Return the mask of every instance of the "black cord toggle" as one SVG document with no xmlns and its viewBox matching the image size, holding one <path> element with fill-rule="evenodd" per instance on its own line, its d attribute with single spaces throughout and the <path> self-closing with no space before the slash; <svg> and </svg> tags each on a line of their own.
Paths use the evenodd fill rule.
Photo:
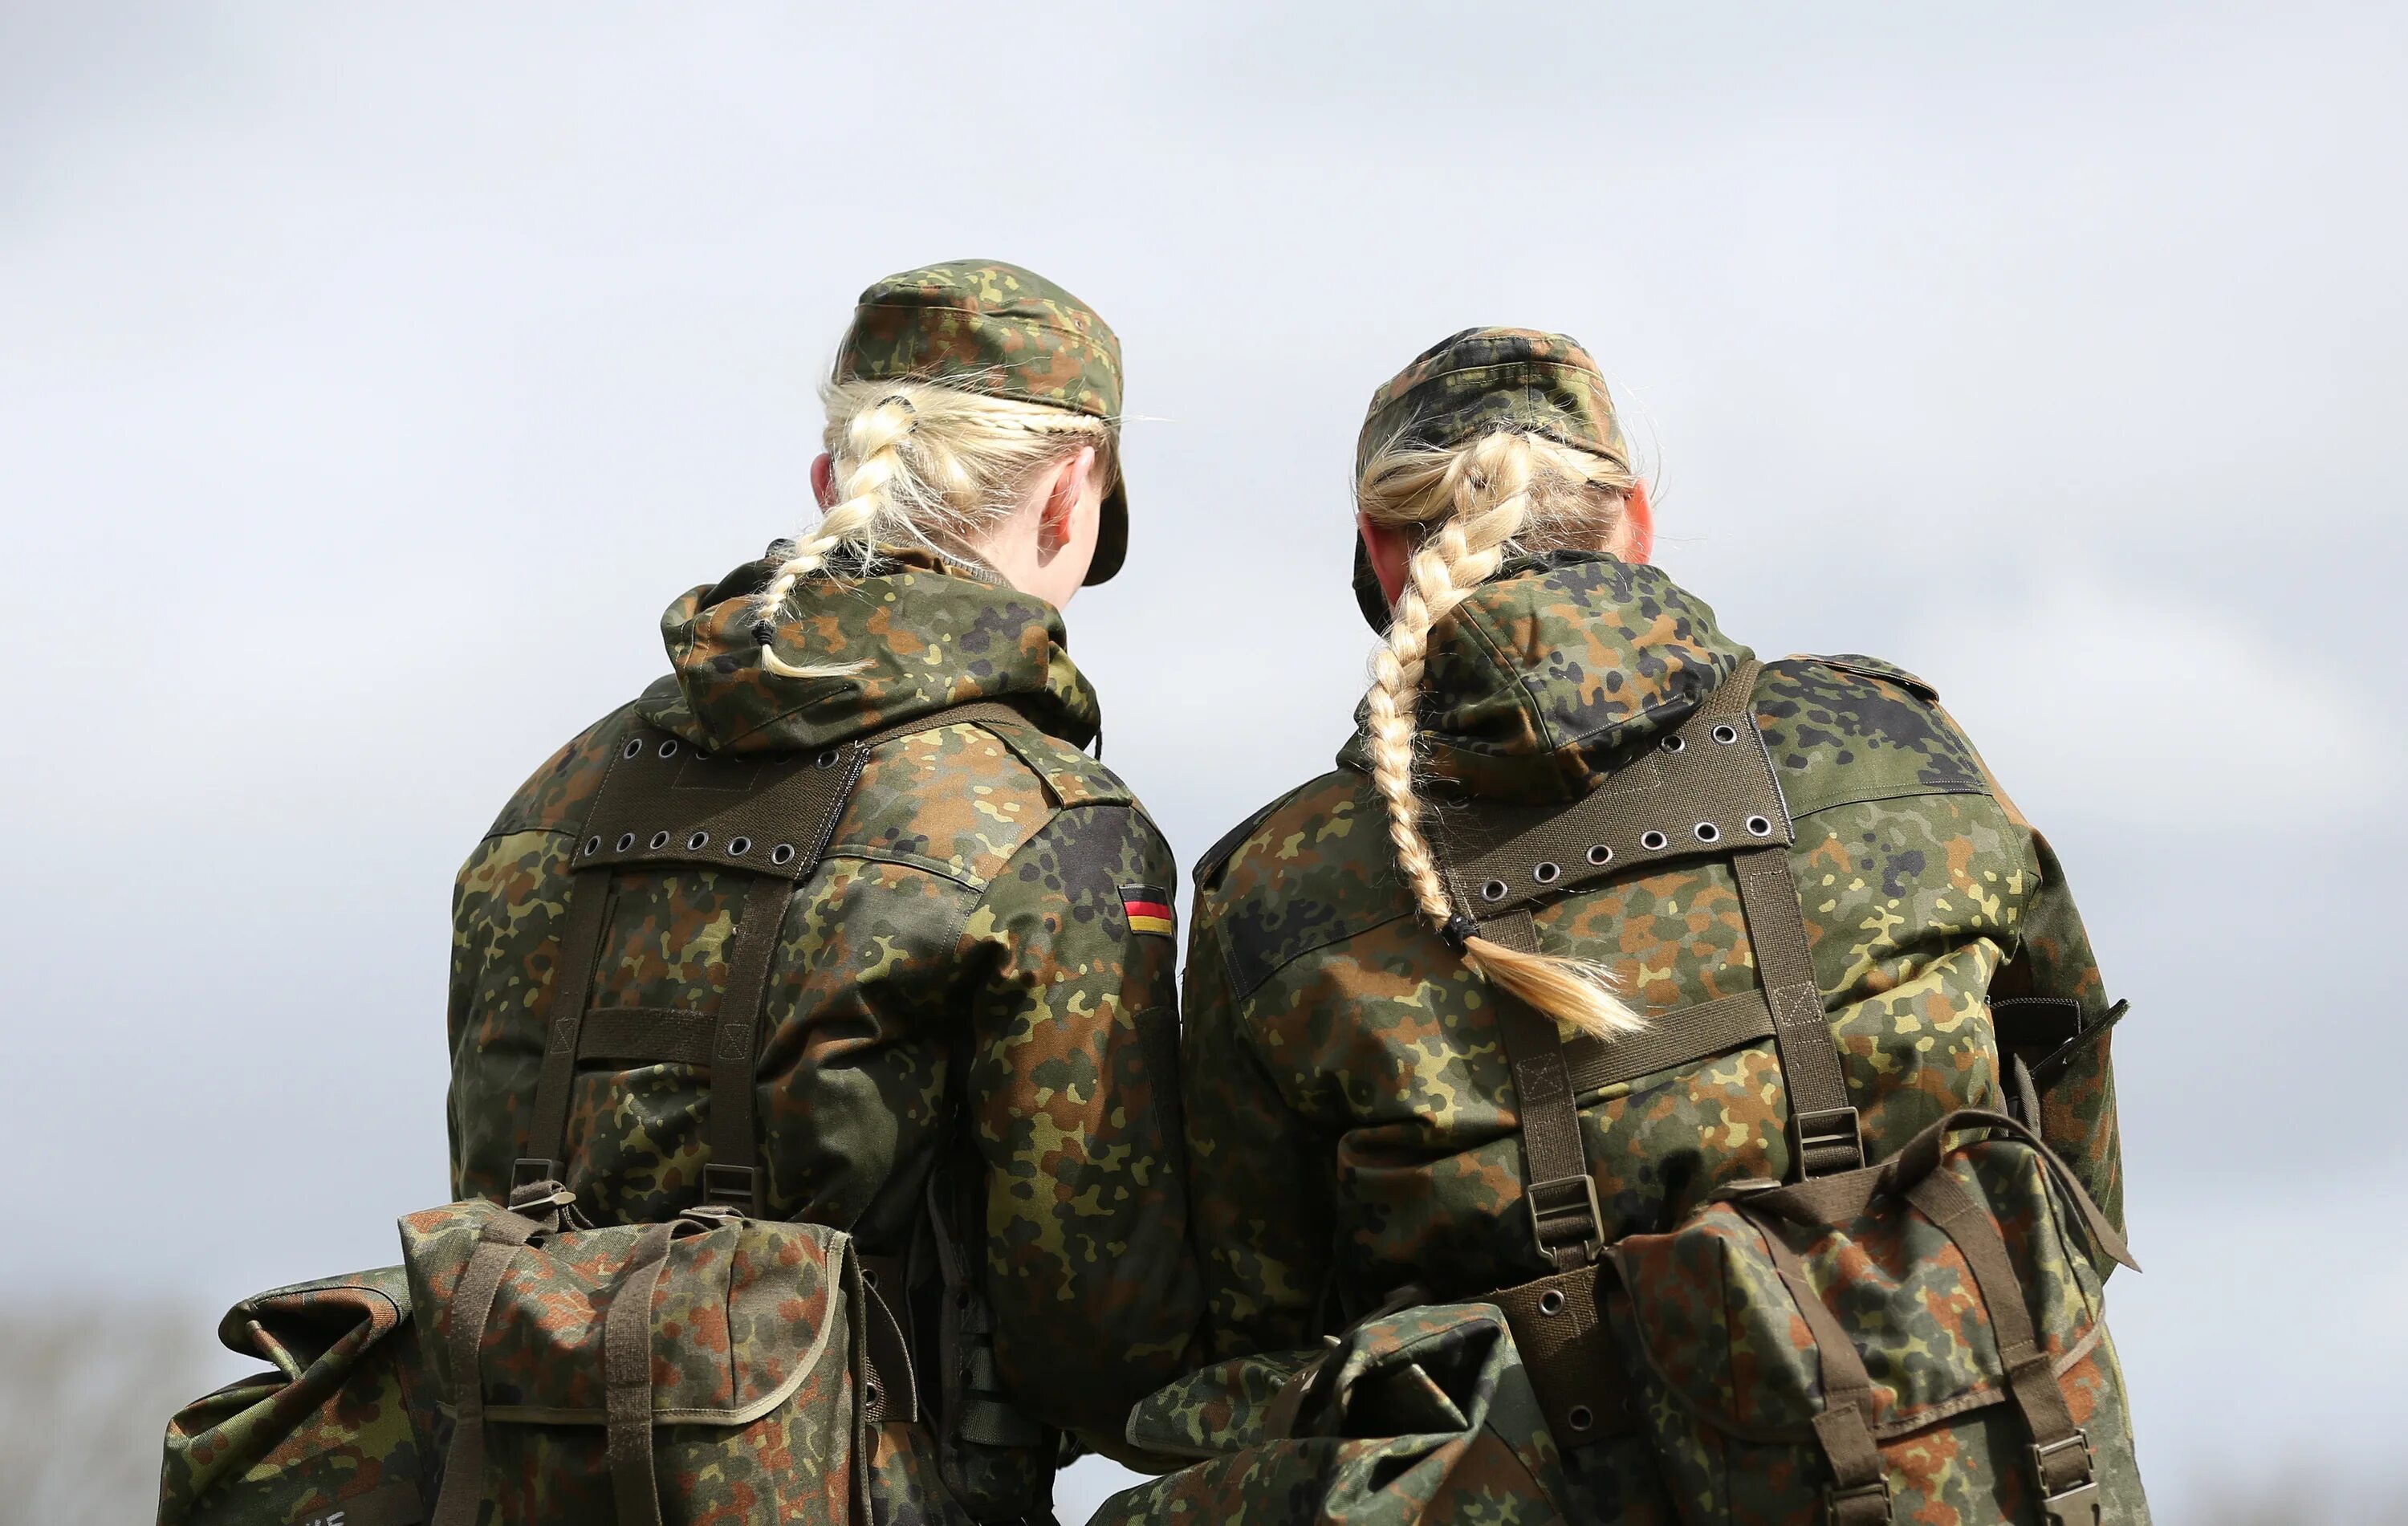
<svg viewBox="0 0 2408 1526">
<path fill-rule="evenodd" d="M 1478 932 L 1478 923 L 1466 914 L 1458 912 L 1452 914 L 1440 929 L 1441 935 L 1457 955 L 1466 953 L 1469 940 Z"/>
</svg>

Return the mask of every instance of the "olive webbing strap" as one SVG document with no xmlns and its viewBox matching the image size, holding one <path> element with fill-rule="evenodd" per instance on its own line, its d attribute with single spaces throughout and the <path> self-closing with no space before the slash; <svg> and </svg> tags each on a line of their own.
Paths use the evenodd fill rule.
<svg viewBox="0 0 2408 1526">
<path fill-rule="evenodd" d="M 757 1161 L 754 1089 L 759 1022 L 785 914 L 795 886 L 782 877 L 754 876 L 733 935 L 735 943 L 718 1017 L 707 1101 L 708 1161 L 704 1168 L 704 1201 L 758 1216 L 763 1195 Z"/>
<path fill-rule="evenodd" d="M 2086 1435 L 2075 1425 L 2046 1349 L 2040 1342 L 2000 1229 L 1956 1177 L 1937 1169 L 1912 1187 L 1907 1200 L 1947 1235 L 1965 1259 L 1989 1316 L 2010 1393 L 2030 1433 L 2032 1457 L 2047 1521 L 2053 1526 L 2095 1526 L 2100 1506 L 2095 1464 Z"/>
<path fill-rule="evenodd" d="M 662 1526 L 653 1450 L 653 1402 L 651 1368 L 651 1304 L 666 1267 L 675 1222 L 649 1225 L 636 1242 L 603 1319 L 603 1360 L 606 1396 L 606 1446 L 618 1526 Z"/>
<path fill-rule="evenodd" d="M 1525 1162 L 1525 1196 L 1539 1255 L 1559 1273 L 1594 1261 L 1603 1247 L 1602 1216 L 1582 1140 L 1576 1101 L 1560 1029 L 1553 1017 L 1503 992 L 1492 994 L 1501 1036 L 1512 1075 Z M 1526 909 L 1480 923 L 1480 936 L 1521 952 L 1536 952 L 1535 927 Z"/>
<path fill-rule="evenodd" d="M 1828 1518 L 1832 1526 L 1884 1526 L 1890 1521 L 1889 1490 L 1885 1464 L 1870 1430 L 1871 1381 L 1861 1357 L 1808 1279 L 1799 1254 L 1786 1243 L 1777 1225 L 1755 1215 L 1746 1214 L 1769 1246 L 1777 1273 L 1804 1318 L 1816 1346 L 1826 1405 L 1812 1426 L 1832 1473 Z"/>
<path fill-rule="evenodd" d="M 528 1137 L 527 1155 L 513 1165 L 512 1188 L 545 1179 L 565 1181 L 568 1116 L 582 1023 L 609 901 L 609 871 L 598 868 L 576 871 L 570 881 L 566 924 L 561 934 L 547 1012 L 548 1044 L 540 1064 Z"/>
<path fill-rule="evenodd" d="M 1789 1131 L 1799 1176 L 1807 1178 L 1856 1169 L 1866 1164 L 1858 1112 L 1852 1106 L 1813 967 L 1811 937 L 1789 864 L 1789 846 L 1777 843 L 1738 851 L 1730 857 L 1760 985 L 1772 1016 L 1776 1052 L 1790 1109 Z M 1700 706 L 1701 714 L 1714 719 L 1750 716 L 1752 693 L 1762 664 L 1752 658 L 1742 663 Z"/>
<path fill-rule="evenodd" d="M 444 1461 L 442 1483 L 429 1526 L 475 1526 L 483 1492 L 486 1452 L 484 1404 L 480 1351 L 504 1272 L 515 1253 L 541 1228 L 536 1221 L 515 1213 L 501 1213 L 488 1219 L 457 1285 L 451 1305 L 448 1353 L 454 1393 L 455 1427 Z"/>
</svg>

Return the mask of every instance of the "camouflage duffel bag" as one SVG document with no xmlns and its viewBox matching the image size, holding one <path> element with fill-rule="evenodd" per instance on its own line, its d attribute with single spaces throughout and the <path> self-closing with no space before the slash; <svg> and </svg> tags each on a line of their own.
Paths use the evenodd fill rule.
<svg viewBox="0 0 2408 1526">
<path fill-rule="evenodd" d="M 2063 1526 L 2139 1526 L 2146 1521 L 2122 1386 L 2103 1320 L 2098 1255 L 2132 1265 L 2121 1240 L 2064 1165 L 2022 1125 L 2000 1114 L 1962 1111 L 1942 1119 L 1882 1165 L 1727 1196 L 1667 1233 L 1626 1237 L 1612 1247 L 1603 1304 L 1640 1427 L 1652 1443 L 1669 1492 L 1687 1526 L 1869 1526 L 1932 1520 Z"/>
<path fill-rule="evenodd" d="M 1140 1401 L 1126 1428 L 1130 1443 L 1159 1454 L 1207 1460 L 1113 1496 L 1089 1523 L 1185 1522 L 1199 1526 L 1328 1521 L 1391 1526 L 1477 1520 L 1495 1526 L 1544 1526 L 1564 1520 L 1561 1462 L 1500 1312 L 1487 1303 L 1422 1305 L 1365 1320 L 1326 1350 L 1240 1359 L 1211 1366 Z"/>
<path fill-rule="evenodd" d="M 400 1221 L 411 1295 L 451 1429 L 430 1526 L 475 1526 L 489 1503 L 493 1519 L 518 1523 L 867 1520 L 870 1436 L 879 1400 L 869 1364 L 867 1300 L 852 1238 L 825 1226 L 758 1220 L 702 1208 L 664 1223 L 573 1230 L 560 1222 L 568 1193 L 533 1199 L 553 1211 L 541 1217 L 473 1201 L 412 1215 Z"/>
<path fill-rule="evenodd" d="M 433 1380 L 413 1336 L 406 1273 L 395 1267 L 275 1289 L 242 1301 L 221 1322 L 220 1337 L 228 1349 L 270 1362 L 274 1370 L 229 1385 L 185 1406 L 168 1424 L 158 1520 L 165 1526 L 413 1526 L 423 1520 L 432 1457 L 417 1419 L 433 1412 Z"/>
</svg>

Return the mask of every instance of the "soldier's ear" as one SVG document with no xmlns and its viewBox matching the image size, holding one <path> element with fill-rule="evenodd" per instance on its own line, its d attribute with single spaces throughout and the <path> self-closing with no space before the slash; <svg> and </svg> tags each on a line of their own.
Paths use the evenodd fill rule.
<svg viewBox="0 0 2408 1526">
<path fill-rule="evenodd" d="M 836 500 L 832 474 L 832 455 L 823 451 L 812 462 L 810 472 L 811 485 L 818 504 L 824 511 L 834 507 Z"/>
<path fill-rule="evenodd" d="M 1652 503 L 1644 482 L 1638 482 L 1627 491 L 1623 518 L 1623 548 L 1617 554 L 1623 561 L 1634 564 L 1645 564 L 1651 560 L 1654 529 Z"/>
<path fill-rule="evenodd" d="M 1369 565 L 1389 606 L 1393 608 L 1403 588 L 1412 550 L 1411 534 L 1406 528 L 1373 522 L 1368 515 L 1357 512 L 1358 530 Z"/>
</svg>

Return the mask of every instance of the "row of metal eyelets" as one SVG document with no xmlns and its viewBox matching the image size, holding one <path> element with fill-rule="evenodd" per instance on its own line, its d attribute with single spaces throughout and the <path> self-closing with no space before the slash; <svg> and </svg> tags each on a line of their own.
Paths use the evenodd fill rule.
<svg viewBox="0 0 2408 1526">
<path fill-rule="evenodd" d="M 724 850 L 730 857 L 743 857 L 752 850 L 753 842 L 749 837 L 738 836 L 727 840 Z M 769 854 L 770 862 L 781 867 L 794 859 L 796 850 L 793 844 L 781 842 L 773 846 Z M 709 845 L 710 839 L 708 830 L 696 830 L 686 840 L 687 851 L 699 852 Z M 624 854 L 632 851 L 638 842 L 638 834 L 630 831 L 622 835 L 612 847 L 615 852 Z M 598 835 L 588 838 L 581 847 L 580 857 L 592 857 L 601 851 L 604 840 Z M 668 844 L 671 836 L 666 829 L 655 833 L 647 843 L 648 851 L 658 852 Z"/>
<path fill-rule="evenodd" d="M 1541 885 L 1550 885 L 1561 878 L 1561 865 L 1545 860 L 1533 867 L 1533 880 Z M 1612 862 L 1613 849 L 1608 844 L 1598 843 L 1586 850 L 1586 860 L 1592 867 L 1603 867 Z M 1640 846 L 1648 852 L 1661 852 L 1670 845 L 1666 833 L 1652 829 L 1641 835 Z M 1709 734 L 1717 744 L 1730 745 L 1739 741 L 1738 728 L 1725 722 L 1713 727 Z M 1719 841 L 1722 832 L 1713 822 L 1698 822 L 1691 828 L 1698 842 L 1711 844 Z M 1502 880 L 1490 880 L 1482 886 L 1481 895 L 1488 901 L 1502 900 L 1510 892 L 1510 886 Z M 1752 815 L 1746 819 L 1745 828 L 1753 836 L 1765 837 L 1771 835 L 1772 824 L 1763 815 Z M 1677 754 L 1684 750 L 1685 741 L 1677 731 L 1663 738 L 1658 745 L 1667 755 Z"/>
</svg>

